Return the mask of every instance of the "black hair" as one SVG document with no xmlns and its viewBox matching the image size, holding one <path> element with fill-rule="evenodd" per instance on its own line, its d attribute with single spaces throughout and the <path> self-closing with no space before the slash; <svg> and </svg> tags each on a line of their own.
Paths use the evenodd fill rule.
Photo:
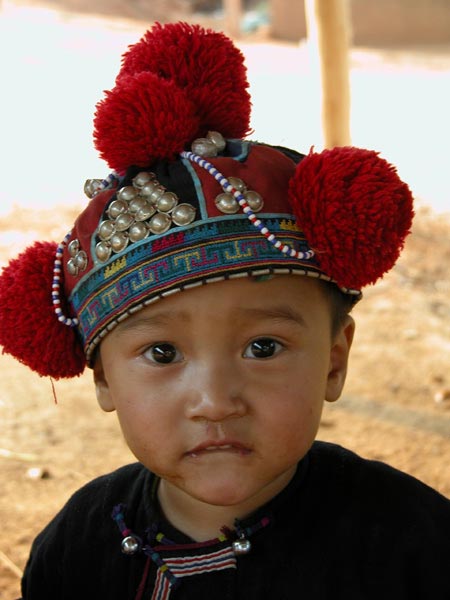
<svg viewBox="0 0 450 600">
<path fill-rule="evenodd" d="M 331 334 L 333 338 L 337 335 L 338 331 L 345 322 L 353 307 L 361 297 L 361 295 L 352 295 L 342 292 L 336 284 L 327 282 L 322 280 L 319 280 L 320 285 L 329 304 L 331 312 Z"/>
</svg>

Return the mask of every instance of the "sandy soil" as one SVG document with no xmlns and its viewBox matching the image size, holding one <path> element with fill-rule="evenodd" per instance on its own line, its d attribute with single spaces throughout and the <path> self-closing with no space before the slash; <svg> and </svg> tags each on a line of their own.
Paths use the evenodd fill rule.
<svg viewBox="0 0 450 600">
<path fill-rule="evenodd" d="M 423 207 L 418 209 L 414 227 L 402 257 L 395 269 L 380 283 L 366 292 L 365 298 L 354 311 L 357 329 L 345 395 L 338 403 L 326 407 L 318 438 L 340 443 L 366 456 L 385 461 L 419 478 L 450 497 L 450 380 L 449 367 L 450 345 L 450 217 L 438 216 L 429 209 Z M 94 400 L 90 371 L 74 381 L 52 383 L 31 373 L 8 356 L 0 356 L 1 383 L 0 388 L 0 523 L 0 600 L 11 600 L 19 595 L 19 574 L 25 563 L 32 539 L 72 493 L 87 481 L 133 459 L 123 441 L 114 416 L 102 413 Z M 63 206 L 46 210 L 34 210 L 32 219 L 19 207 L 0 219 L 0 261 L 2 265 L 33 239 L 62 239 L 75 216 L 75 211 Z"/>
</svg>

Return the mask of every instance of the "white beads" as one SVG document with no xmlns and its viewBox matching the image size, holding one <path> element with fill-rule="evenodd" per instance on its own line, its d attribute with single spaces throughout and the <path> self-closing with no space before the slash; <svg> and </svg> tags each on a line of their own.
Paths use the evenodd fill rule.
<svg viewBox="0 0 450 600">
<path fill-rule="evenodd" d="M 60 307 L 61 302 L 60 297 L 61 274 L 62 266 L 62 258 L 64 250 L 71 236 L 71 232 L 69 232 L 61 243 L 57 247 L 53 270 L 52 293 L 52 302 L 55 314 L 59 322 L 71 327 L 74 327 L 78 325 L 78 319 L 74 318 L 66 317 L 63 313 Z M 80 245 L 78 240 L 72 240 L 70 247 L 71 258 L 69 261 L 77 258 L 77 255 L 80 251 Z M 68 268 L 69 273 L 72 267 Z M 86 256 L 86 265 L 87 263 L 87 254 Z M 74 263 L 74 271 L 76 265 Z"/>
</svg>

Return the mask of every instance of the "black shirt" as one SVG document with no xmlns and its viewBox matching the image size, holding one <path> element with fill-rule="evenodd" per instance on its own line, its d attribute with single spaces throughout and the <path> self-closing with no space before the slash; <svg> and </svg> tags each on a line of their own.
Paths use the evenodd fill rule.
<svg viewBox="0 0 450 600">
<path fill-rule="evenodd" d="M 281 493 L 239 525 L 251 545 L 250 553 L 235 556 L 231 550 L 232 538 L 197 544 L 169 524 L 159 514 L 154 492 L 158 479 L 139 463 L 129 465 L 91 482 L 77 492 L 34 542 L 22 584 L 23 600 L 157 599 L 185 600 L 190 599 L 226 600 L 296 599 L 371 600 L 450 600 L 450 501 L 421 482 L 380 462 L 364 460 L 348 450 L 332 444 L 315 442 L 306 457 L 300 462 L 295 477 Z M 145 548 L 130 556 L 121 552 L 121 542 L 127 531 L 122 532 L 111 514 L 121 504 L 125 527 L 141 539 Z M 178 562 L 188 569 L 183 577 L 172 575 L 173 588 L 169 584 L 169 576 L 163 574 L 166 566 Z M 203 573 L 195 574 L 189 566 L 198 562 Z M 220 570 L 210 570 L 216 562 Z M 154 538 L 160 532 L 165 538 Z"/>
</svg>

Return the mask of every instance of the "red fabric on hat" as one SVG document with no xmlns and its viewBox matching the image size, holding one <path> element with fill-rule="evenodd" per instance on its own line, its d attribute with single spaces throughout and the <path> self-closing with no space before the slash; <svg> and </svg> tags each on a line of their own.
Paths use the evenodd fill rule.
<svg viewBox="0 0 450 600">
<path fill-rule="evenodd" d="M 50 376 L 56 379 L 80 375 L 83 371 L 86 363 L 82 346 L 78 338 L 76 330 L 59 322 L 55 314 L 51 296 L 54 264 L 57 244 L 48 242 L 36 242 L 6 266 L 0 277 L 0 343 L 3 347 L 3 351 L 12 355 L 42 376 Z M 61 305 L 63 312 L 65 307 Z"/>
<path fill-rule="evenodd" d="M 288 194 L 289 182 L 295 170 L 295 164 L 291 159 L 272 147 L 253 144 L 250 148 L 249 154 L 243 162 L 230 157 L 211 158 L 207 160 L 212 164 L 226 177 L 235 177 L 243 180 L 248 190 L 255 190 L 261 195 L 264 203 L 261 213 L 283 214 L 290 214 L 292 210 L 288 200 Z M 215 199 L 223 190 L 219 183 L 203 168 L 193 163 L 192 167 L 195 171 L 200 182 L 206 204 L 209 217 L 224 216 L 215 204 Z"/>
<path fill-rule="evenodd" d="M 405 238 L 411 227 L 413 214 L 412 195 L 407 185 L 400 180 L 394 167 L 378 156 L 377 152 L 351 147 L 342 147 L 308 155 L 298 166 L 290 186 L 290 197 L 298 224 L 304 232 L 310 246 L 316 253 L 321 269 L 343 287 L 358 289 L 377 280 L 394 265 L 403 247 Z"/>
</svg>

